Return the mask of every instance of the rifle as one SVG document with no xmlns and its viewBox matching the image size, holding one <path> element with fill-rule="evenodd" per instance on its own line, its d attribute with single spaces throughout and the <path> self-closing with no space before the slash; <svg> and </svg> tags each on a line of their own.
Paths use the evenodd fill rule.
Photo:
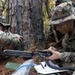
<svg viewBox="0 0 75 75">
<path fill-rule="evenodd" d="M 21 51 L 17 50 L 5 50 L 2 52 L 6 55 L 19 56 L 21 56 L 31 58 L 34 56 L 38 56 L 37 55 L 43 58 L 47 65 L 51 68 L 59 70 L 66 70 L 75 71 L 75 68 L 71 67 L 61 67 L 55 66 L 50 64 L 49 61 L 44 57 L 49 56 L 53 55 L 52 54 L 50 51 L 46 50 L 39 51 L 35 52 Z"/>
<path fill-rule="evenodd" d="M 19 56 L 20 56 L 28 58 L 32 58 L 34 56 L 42 56 L 40 57 L 46 56 L 50 56 L 52 53 L 50 51 L 46 50 L 41 51 L 40 49 L 40 51 L 32 52 L 26 51 L 14 50 L 5 50 L 2 52 L 6 55 Z"/>
</svg>

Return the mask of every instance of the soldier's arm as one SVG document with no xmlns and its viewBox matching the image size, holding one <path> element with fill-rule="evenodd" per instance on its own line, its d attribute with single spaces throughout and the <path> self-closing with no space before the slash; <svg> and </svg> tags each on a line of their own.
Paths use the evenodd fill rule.
<svg viewBox="0 0 75 75">
<path fill-rule="evenodd" d="M 50 47 L 48 50 L 53 54 L 47 58 L 51 60 L 60 59 L 64 61 L 70 61 L 74 56 L 75 58 L 75 53 L 73 52 L 63 52 L 61 53 L 55 50 L 57 49 L 53 47 Z"/>
<path fill-rule="evenodd" d="M 13 43 L 14 44 L 19 44 L 22 40 L 22 36 L 18 35 L 19 34 L 14 34 L 10 32 L 4 32 L 0 30 L 0 43 L 1 45 L 5 44 L 9 45 Z"/>
<path fill-rule="evenodd" d="M 60 59 L 63 61 L 70 62 L 70 61 L 74 61 L 75 59 L 75 52 L 62 52 L 61 55 Z"/>
<path fill-rule="evenodd" d="M 7 38 L 6 35 L 6 33 L 1 30 L 0 31 L 0 45 L 3 45 L 5 42 Z"/>
<path fill-rule="evenodd" d="M 9 34 L 8 38 L 10 36 L 13 43 L 18 43 L 22 41 L 23 39 L 23 37 L 22 36 L 18 34 L 14 34 L 10 32 L 9 33 Z"/>
<path fill-rule="evenodd" d="M 1 29 L 0 32 L 0 39 L 2 39 L 4 33 Z"/>
</svg>

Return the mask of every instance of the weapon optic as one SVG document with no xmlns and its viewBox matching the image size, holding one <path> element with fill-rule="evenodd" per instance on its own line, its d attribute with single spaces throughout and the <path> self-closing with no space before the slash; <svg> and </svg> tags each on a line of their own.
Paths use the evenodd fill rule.
<svg viewBox="0 0 75 75">
<path fill-rule="evenodd" d="M 59 67 L 51 65 L 47 59 L 45 57 L 53 55 L 52 54 L 50 51 L 46 50 L 39 51 L 35 52 L 21 51 L 17 50 L 5 50 L 2 52 L 6 55 L 19 56 L 25 57 L 28 58 L 32 58 L 33 56 L 37 56 L 37 55 L 41 57 L 42 59 L 43 57 L 43 59 L 49 67 L 54 69 L 61 70 L 66 70 L 75 71 L 75 67 Z"/>
</svg>

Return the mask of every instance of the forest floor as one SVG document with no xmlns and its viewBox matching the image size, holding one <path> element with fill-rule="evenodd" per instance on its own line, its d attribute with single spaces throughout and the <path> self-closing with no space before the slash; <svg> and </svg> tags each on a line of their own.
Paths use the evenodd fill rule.
<svg viewBox="0 0 75 75">
<path fill-rule="evenodd" d="M 5 68 L 6 63 L 9 62 L 15 62 L 13 63 L 17 62 L 15 63 L 20 63 L 20 64 L 25 61 L 21 58 L 19 56 L 18 58 L 12 57 L 9 58 L 2 61 L 0 61 L 0 75 L 11 75 L 15 70 L 7 68 Z"/>
<path fill-rule="evenodd" d="M 14 70 L 9 68 L 5 68 L 5 64 L 6 66 L 7 62 L 11 62 L 21 64 L 27 60 L 22 57 L 18 57 L 12 56 L 7 59 L 3 60 L 0 61 L 0 75 L 10 75 L 14 72 L 16 71 Z M 35 67 L 31 67 L 30 71 L 28 75 L 38 75 L 34 68 Z M 40 59 L 37 55 L 36 57 L 33 57 L 34 63 L 39 64 L 37 63 L 41 61 L 41 57 Z M 34 47 L 33 47 L 27 51 L 35 51 L 33 50 L 37 49 L 35 45 Z M 70 75 L 65 73 L 64 73 L 63 75 Z M 59 61 L 59 63 L 60 63 L 60 62 Z"/>
<path fill-rule="evenodd" d="M 21 64 L 26 61 L 21 57 L 16 57 L 18 58 L 14 57 L 11 57 L 5 60 L 0 62 L 0 75 L 10 75 L 14 72 L 16 71 L 14 70 L 9 68 L 5 68 L 6 63 L 8 62 L 12 62 Z M 33 67 L 32 67 L 29 73 L 29 75 L 37 75 L 37 74 Z"/>
<path fill-rule="evenodd" d="M 9 68 L 5 68 L 5 66 L 7 62 L 11 62 L 21 64 L 27 60 L 23 59 L 23 57 L 18 57 L 12 56 L 7 59 L 3 60 L 0 61 L 0 75 L 10 75 L 14 72 L 16 71 L 14 70 Z M 30 69 L 30 71 L 28 75 L 37 75 L 37 74 L 33 67 Z M 32 47 L 31 52 L 33 49 Z M 35 48 L 35 47 L 34 46 L 34 48 Z M 37 60 L 37 59 L 36 58 L 36 60 Z"/>
<path fill-rule="evenodd" d="M 16 71 L 14 70 L 9 68 L 5 68 L 6 63 L 8 62 L 12 62 L 21 64 L 26 61 L 26 60 L 21 57 L 11 57 L 3 61 L 0 61 L 0 75 L 10 75 Z M 31 67 L 31 68 L 28 75 L 38 75 L 35 69 L 33 68 L 35 67 Z M 60 75 L 70 75 L 66 73 L 62 73 L 64 74 L 57 74 Z M 41 59 L 38 59 L 38 57 L 35 58 L 36 62 L 35 63 Z"/>
</svg>

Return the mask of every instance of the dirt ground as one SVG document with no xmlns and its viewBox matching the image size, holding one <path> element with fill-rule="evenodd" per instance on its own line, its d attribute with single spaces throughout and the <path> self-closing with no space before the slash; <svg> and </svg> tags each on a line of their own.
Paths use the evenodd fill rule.
<svg viewBox="0 0 75 75">
<path fill-rule="evenodd" d="M 21 64 L 27 60 L 22 57 L 18 57 L 12 56 L 7 59 L 3 60 L 0 61 L 0 75 L 11 75 L 15 70 L 7 68 L 4 67 L 8 61 L 9 62 L 17 63 Z M 29 75 L 37 75 L 37 74 L 33 67 L 32 67 L 29 73 Z M 36 47 L 35 46 L 30 49 L 29 50 L 29 51 L 33 51 Z M 35 60 L 37 60 L 36 58 Z M 33 57 L 33 59 L 34 59 L 34 58 Z"/>
<path fill-rule="evenodd" d="M 9 62 L 20 63 L 20 64 L 24 62 L 26 60 L 21 57 L 16 57 L 18 58 L 14 57 L 11 57 L 5 60 L 1 61 L 0 62 L 0 75 L 10 75 L 16 70 L 10 69 L 8 69 L 4 67 L 8 61 Z M 29 73 L 29 75 L 37 75 L 37 74 L 33 67 L 32 67 Z"/>
<path fill-rule="evenodd" d="M 24 61 L 22 58 L 18 57 L 19 58 L 11 57 L 5 60 L 1 61 L 0 62 L 0 75 L 11 75 L 15 70 L 4 68 L 4 66 L 5 66 L 7 62 L 12 62 L 16 63 L 14 62 L 19 63 L 25 62 Z"/>
<path fill-rule="evenodd" d="M 16 57 L 18 58 L 14 57 L 11 57 L 9 58 L 4 61 L 0 61 L 0 75 L 10 75 L 14 72 L 16 71 L 12 69 L 8 69 L 3 66 L 5 66 L 7 62 L 12 62 L 21 64 L 22 63 L 26 61 L 26 60 L 21 57 Z M 30 71 L 28 75 L 38 75 L 34 68 L 32 67 L 30 70 Z M 64 73 L 62 74 L 57 74 L 60 75 L 70 75 L 68 73 Z M 33 59 L 38 61 L 39 60 L 37 56 L 36 59 Z"/>
<path fill-rule="evenodd" d="M 10 69 L 8 69 L 4 67 L 8 61 L 9 62 L 17 63 L 21 64 L 27 60 L 22 57 L 18 57 L 12 56 L 7 59 L 2 61 L 1 59 L 0 64 L 0 75 L 10 75 L 16 70 Z M 29 74 L 27 75 L 38 75 L 34 68 L 32 67 L 30 70 Z M 36 57 L 33 57 L 34 62 L 37 64 L 39 64 L 37 63 L 41 61 L 41 57 L 40 59 L 37 55 Z M 33 47 L 27 51 L 33 51 L 37 48 L 35 47 L 37 46 Z M 65 75 L 70 75 L 68 74 L 62 74 Z"/>
</svg>

